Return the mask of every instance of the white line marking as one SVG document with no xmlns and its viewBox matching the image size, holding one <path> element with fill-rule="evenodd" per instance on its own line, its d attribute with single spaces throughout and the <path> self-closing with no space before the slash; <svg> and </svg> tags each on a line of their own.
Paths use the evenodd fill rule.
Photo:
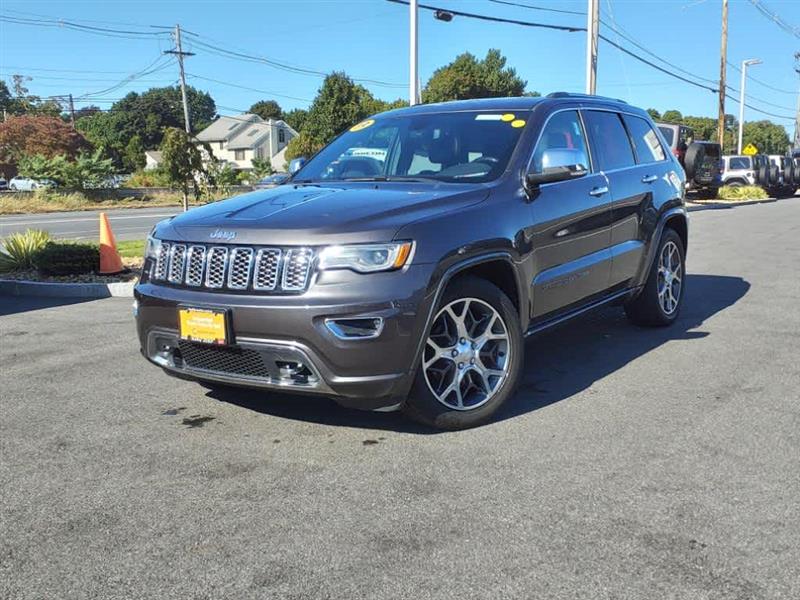
<svg viewBox="0 0 800 600">
<path fill-rule="evenodd" d="M 54 224 L 77 222 L 95 221 L 99 222 L 99 217 L 96 217 L 90 218 L 77 218 L 73 219 L 51 220 L 53 219 L 34 221 L 10 221 L 5 224 L 11 225 Z M 143 219 L 174 216 L 177 213 L 165 213 L 163 214 L 158 214 L 146 215 L 109 217 L 110 221 L 129 219 Z"/>
</svg>

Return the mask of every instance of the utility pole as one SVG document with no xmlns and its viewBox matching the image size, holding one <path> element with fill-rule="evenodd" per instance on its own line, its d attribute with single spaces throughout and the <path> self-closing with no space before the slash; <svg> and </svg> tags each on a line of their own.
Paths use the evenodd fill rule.
<svg viewBox="0 0 800 600">
<path fill-rule="evenodd" d="M 598 51 L 599 17 L 599 0 L 588 0 L 587 19 L 587 36 L 586 59 L 586 93 L 592 95 L 596 94 L 596 82 Z"/>
<path fill-rule="evenodd" d="M 760 64 L 763 62 L 758 59 L 750 59 L 742 62 L 741 73 L 741 84 L 739 106 L 739 118 L 738 137 L 737 154 L 742 154 L 743 133 L 745 100 L 746 73 L 747 71 L 747 66 Z"/>
<path fill-rule="evenodd" d="M 723 0 L 722 7 L 721 51 L 720 60 L 719 100 L 718 127 L 718 139 L 720 146 L 724 148 L 725 128 L 725 109 L 726 87 L 727 46 L 728 30 L 728 0 Z"/>
<path fill-rule="evenodd" d="M 800 148 L 800 89 L 798 92 L 798 98 L 796 116 L 795 124 L 794 145 L 795 148 Z M 794 56 L 796 62 L 795 65 L 795 70 L 800 77 L 800 52 L 796 52 Z"/>
<path fill-rule="evenodd" d="M 419 101 L 418 58 L 418 0 L 410 0 L 409 5 L 409 18 L 410 28 L 409 33 L 410 37 L 409 56 L 409 104 L 414 107 Z"/>
<path fill-rule="evenodd" d="M 70 93 L 68 97 L 69 99 L 69 104 L 70 118 L 73 131 L 75 128 L 75 113 L 74 106 L 73 95 Z"/>
<path fill-rule="evenodd" d="M 191 134 L 191 128 L 190 115 L 186 91 L 185 73 L 183 60 L 185 56 L 193 56 L 194 53 L 182 51 L 181 38 L 181 32 L 180 25 L 176 24 L 173 35 L 175 40 L 176 49 L 167 51 L 163 53 L 176 55 L 178 59 L 180 74 L 180 83 L 184 116 L 185 124 L 185 130 L 187 134 Z"/>
</svg>

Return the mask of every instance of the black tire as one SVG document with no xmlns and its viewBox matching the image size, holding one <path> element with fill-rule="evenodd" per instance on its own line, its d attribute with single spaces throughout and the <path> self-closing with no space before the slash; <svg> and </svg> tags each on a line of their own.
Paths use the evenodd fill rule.
<svg viewBox="0 0 800 600">
<path fill-rule="evenodd" d="M 667 326 L 672 324 L 679 315 L 685 290 L 686 275 L 685 262 L 685 252 L 682 240 L 676 231 L 667 227 L 663 232 L 645 284 L 639 295 L 625 305 L 626 314 L 634 324 L 646 326 Z M 659 296 L 659 289 L 661 285 L 659 270 L 662 254 L 669 244 L 674 244 L 680 259 L 680 284 L 675 308 L 670 312 L 665 311 Z"/>
<path fill-rule="evenodd" d="M 705 158 L 705 146 L 701 143 L 693 143 L 689 145 L 684 158 L 684 169 L 688 180 L 693 180 L 694 179 Z"/>
<path fill-rule="evenodd" d="M 518 383 L 524 362 L 524 343 L 518 312 L 509 298 L 497 287 L 486 280 L 471 276 L 458 277 L 449 284 L 435 310 L 435 318 L 430 331 L 425 332 L 425 348 L 408 398 L 403 406 L 403 411 L 413 420 L 439 429 L 454 430 L 471 428 L 488 422 L 494 414 L 514 393 Z M 504 378 L 494 382 L 495 387 L 487 399 L 473 408 L 463 409 L 452 408 L 436 397 L 428 384 L 423 366 L 428 354 L 427 340 L 437 325 L 436 315 L 451 303 L 456 303 L 453 310 L 458 310 L 460 299 L 477 299 L 476 307 L 483 310 L 487 304 L 499 315 L 507 338 L 505 352 L 499 350 L 499 356 L 504 357 L 508 362 Z M 455 359 L 442 359 L 445 363 L 450 360 L 452 365 L 450 373 L 454 379 L 458 374 Z M 463 373 L 470 373 L 471 369 L 468 364 Z M 467 387 L 465 394 L 469 394 L 472 388 Z M 459 384 L 459 396 L 464 388 Z M 481 330 L 476 324 L 476 330 L 479 334 Z M 464 315 L 467 309 L 464 305 Z M 463 381 L 469 383 L 465 377 Z"/>
<path fill-rule="evenodd" d="M 768 185 L 772 186 L 776 186 L 779 182 L 779 177 L 780 173 L 779 169 L 777 165 L 768 165 Z"/>
</svg>

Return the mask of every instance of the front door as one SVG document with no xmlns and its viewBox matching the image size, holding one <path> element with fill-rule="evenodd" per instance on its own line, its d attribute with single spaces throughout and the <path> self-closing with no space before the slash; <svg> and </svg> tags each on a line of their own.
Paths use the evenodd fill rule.
<svg viewBox="0 0 800 600">
<path fill-rule="evenodd" d="M 529 170 L 534 173 L 543 168 L 542 162 L 547 150 L 569 149 L 575 157 L 581 157 L 588 174 L 576 179 L 541 185 L 532 205 L 534 223 L 533 238 L 535 275 L 532 282 L 533 319 L 546 318 L 588 300 L 608 288 L 610 273 L 610 238 L 612 195 L 608 181 L 604 175 L 591 167 L 585 132 L 577 110 L 556 112 L 546 124 L 534 153 Z"/>
</svg>

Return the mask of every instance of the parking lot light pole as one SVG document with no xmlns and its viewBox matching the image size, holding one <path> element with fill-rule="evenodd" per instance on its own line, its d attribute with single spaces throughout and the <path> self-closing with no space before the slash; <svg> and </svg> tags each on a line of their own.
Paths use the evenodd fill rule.
<svg viewBox="0 0 800 600">
<path fill-rule="evenodd" d="M 739 120 L 738 137 L 737 154 L 742 155 L 743 131 L 744 119 L 745 95 L 746 77 L 747 67 L 751 65 L 757 65 L 763 62 L 759 59 L 749 59 L 742 62 L 741 75 L 741 81 L 739 105 Z"/>
</svg>

